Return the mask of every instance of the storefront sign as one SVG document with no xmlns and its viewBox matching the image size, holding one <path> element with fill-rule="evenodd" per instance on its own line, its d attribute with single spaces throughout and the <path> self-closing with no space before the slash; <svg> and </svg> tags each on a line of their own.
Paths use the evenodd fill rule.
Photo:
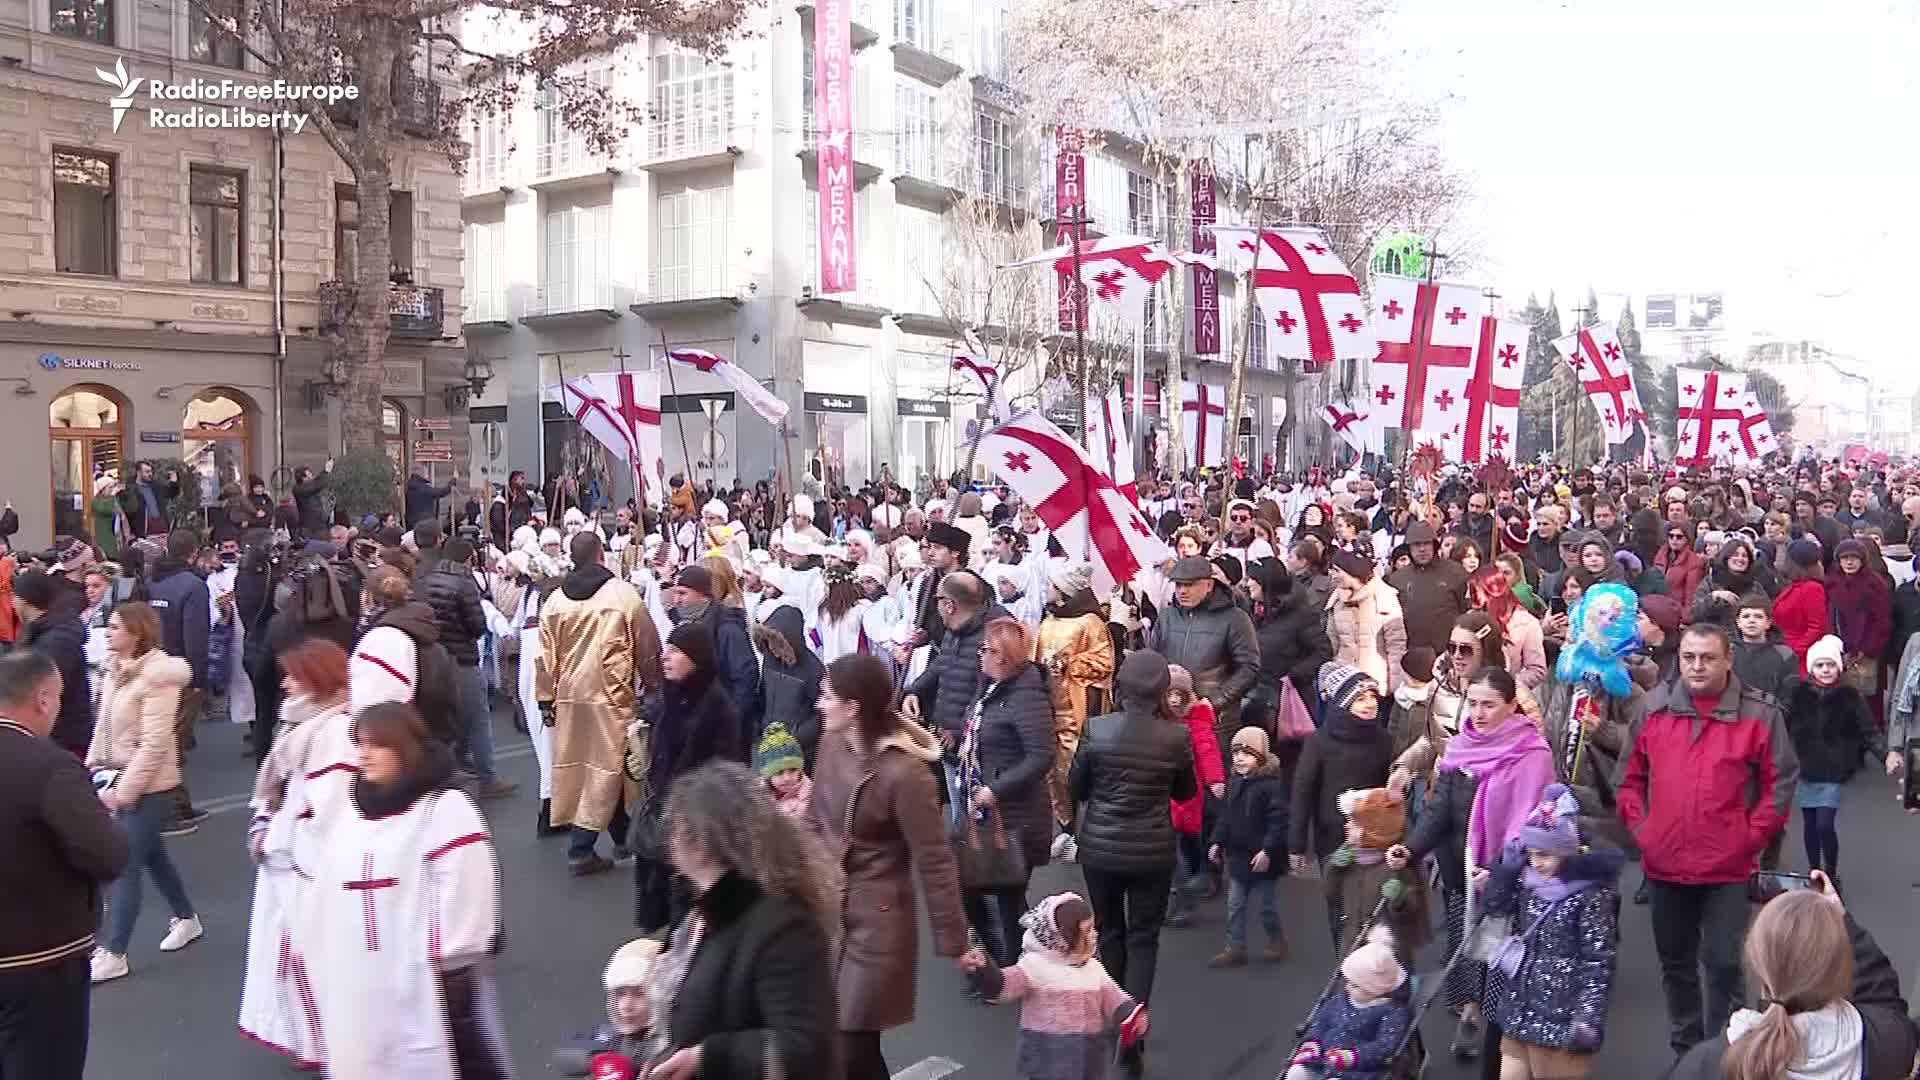
<svg viewBox="0 0 1920 1080">
<path fill-rule="evenodd" d="M 930 418 L 947 418 L 950 414 L 949 404 L 945 401 L 899 398 L 897 402 L 897 414 L 903 418 L 925 417 Z"/>
<path fill-rule="evenodd" d="M 413 423 L 416 431 L 425 432 L 431 431 L 438 432 L 451 432 L 451 418 L 445 417 L 416 417 Z"/>
<path fill-rule="evenodd" d="M 38 363 L 46 371 L 65 370 L 101 370 L 140 371 L 143 367 L 138 361 L 72 357 L 49 353 L 39 355 Z"/>
<path fill-rule="evenodd" d="M 180 432 L 164 431 L 142 431 L 139 435 L 139 442 L 143 444 L 178 444 L 181 440 Z"/>
<path fill-rule="evenodd" d="M 1219 355 L 1221 347 L 1221 327 L 1216 273 L 1212 269 L 1197 264 L 1190 267 L 1191 349 L 1197 355 Z M 1213 254 L 1216 250 L 1215 238 L 1209 226 L 1216 221 L 1215 178 L 1211 162 L 1203 159 L 1191 162 L 1191 250 L 1198 254 Z"/>
<path fill-rule="evenodd" d="M 382 390 L 384 394 L 405 397 L 416 397 L 424 395 L 423 362 L 419 360 L 389 360 L 383 361 L 383 379 Z"/>
<path fill-rule="evenodd" d="M 193 318 L 233 322 L 243 322 L 249 319 L 249 310 L 245 305 L 210 302 L 193 302 L 190 306 L 190 312 Z"/>
<path fill-rule="evenodd" d="M 1080 216 L 1086 204 L 1084 142 L 1083 134 L 1076 130 L 1063 128 L 1056 131 L 1055 219 L 1057 244 L 1077 243 L 1085 238 L 1086 223 L 1070 224 L 1070 220 Z M 1071 331 L 1078 325 L 1084 325 L 1083 315 L 1086 307 L 1084 292 L 1078 291 L 1071 268 L 1063 268 L 1056 271 L 1058 328 L 1063 331 Z"/>
<path fill-rule="evenodd" d="M 867 400 L 864 396 L 814 393 L 808 392 L 803 394 L 805 411 L 812 412 L 865 414 L 868 410 Z"/>
<path fill-rule="evenodd" d="M 412 459 L 417 463 L 450 463 L 453 459 L 453 444 L 446 440 L 423 440 L 414 441 Z"/>
<path fill-rule="evenodd" d="M 814 45 L 814 145 L 817 159 L 819 283 L 822 294 L 853 292 L 856 279 L 856 254 L 854 228 L 854 167 L 852 144 L 853 85 L 851 63 L 850 0 L 819 0 L 815 10 Z"/>
</svg>

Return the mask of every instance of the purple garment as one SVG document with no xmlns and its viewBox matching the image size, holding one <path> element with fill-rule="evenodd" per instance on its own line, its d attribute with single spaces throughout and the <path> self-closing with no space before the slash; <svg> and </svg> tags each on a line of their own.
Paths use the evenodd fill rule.
<svg viewBox="0 0 1920 1080">
<path fill-rule="evenodd" d="M 1517 712 L 1490 734 L 1481 732 L 1470 716 L 1463 717 L 1460 731 L 1451 738 L 1437 768 L 1464 770 L 1478 782 L 1468 821 L 1467 852 L 1472 866 L 1491 867 L 1509 839 L 1517 835 L 1529 812 L 1537 805 L 1546 786 L 1557 779 L 1550 748 L 1538 730 L 1527 717 Z"/>
</svg>

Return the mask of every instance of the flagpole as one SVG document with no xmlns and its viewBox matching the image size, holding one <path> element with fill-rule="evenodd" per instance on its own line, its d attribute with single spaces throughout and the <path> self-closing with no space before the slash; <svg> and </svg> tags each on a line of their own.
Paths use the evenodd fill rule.
<svg viewBox="0 0 1920 1080">
<path fill-rule="evenodd" d="M 1581 382 L 1579 369 L 1574 368 L 1573 372 L 1576 391 L 1569 420 L 1569 433 L 1570 454 L 1577 458 L 1580 445 L 1579 435 L 1582 424 L 1583 411 L 1579 407 L 1579 401 L 1586 396 L 1585 389 Z M 1585 322 L 1586 317 L 1595 313 L 1595 309 L 1582 307 L 1570 309 L 1575 318 L 1575 355 L 1579 356 L 1581 340 L 1578 335 L 1588 328 Z M 1599 419 L 1596 414 L 1596 425 Z M 1596 358 L 1596 365 L 1600 361 Z"/>
<path fill-rule="evenodd" d="M 1086 222 L 1083 207 L 1076 204 L 1067 223 L 1071 227 L 1070 240 L 1073 281 L 1073 328 L 1077 369 L 1076 379 L 1076 415 L 1079 427 L 1078 438 L 1091 452 L 1092 447 L 1088 437 L 1086 414 L 1086 398 L 1089 391 L 1089 380 L 1085 336 L 1085 326 L 1089 310 L 1082 275 L 1082 255 L 1081 250 Z"/>
<path fill-rule="evenodd" d="M 1415 369 L 1424 371 L 1424 350 L 1431 333 L 1433 317 L 1430 310 L 1426 325 L 1416 324 L 1413 328 L 1415 352 L 1412 365 L 1407 374 L 1409 386 L 1413 383 Z M 1424 285 L 1435 285 L 1435 274 L 1438 263 L 1448 257 L 1436 250 L 1430 238 L 1422 254 L 1425 261 Z M 1415 433 L 1407 430 L 1404 434 L 1406 443 L 1402 452 L 1410 463 Z M 1415 312 L 1419 312 L 1421 308 L 1416 295 Z"/>
<path fill-rule="evenodd" d="M 683 453 L 683 459 L 687 473 L 690 488 L 697 473 L 695 469 L 695 459 L 691 456 L 684 429 L 684 421 L 678 398 L 677 387 L 673 369 L 674 363 L 669 355 L 671 351 L 663 330 L 659 330 L 659 337 L 662 353 L 662 363 L 666 371 L 670 392 L 674 398 L 674 415 Z"/>
<path fill-rule="evenodd" d="M 637 508 L 644 507 L 646 486 L 639 442 L 637 425 L 634 432 L 630 463 L 634 476 L 634 497 Z M 612 354 L 619 366 L 619 374 L 624 377 L 627 373 L 626 362 L 630 357 L 622 345 Z"/>
</svg>

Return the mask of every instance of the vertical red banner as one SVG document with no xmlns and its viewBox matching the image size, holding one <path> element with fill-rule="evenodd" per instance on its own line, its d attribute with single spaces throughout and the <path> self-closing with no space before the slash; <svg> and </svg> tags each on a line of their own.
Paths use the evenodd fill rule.
<svg viewBox="0 0 1920 1080">
<path fill-rule="evenodd" d="M 1216 272 L 1208 267 L 1196 265 L 1190 267 L 1190 348 L 1195 355 L 1218 356 L 1221 350 L 1221 324 Z M 1216 222 L 1216 196 L 1215 177 L 1210 161 L 1197 160 L 1191 163 L 1191 251 L 1202 254 L 1213 254 L 1216 250 L 1215 236 L 1209 227 Z"/>
<path fill-rule="evenodd" d="M 815 10 L 814 39 L 814 105 L 818 206 L 819 283 L 823 294 L 855 291 L 856 257 L 853 157 L 851 148 L 853 99 L 850 47 L 850 0 L 819 0 Z"/>
<path fill-rule="evenodd" d="M 1086 223 L 1077 224 L 1070 223 L 1077 213 L 1083 219 L 1086 204 L 1084 142 L 1082 132 L 1063 128 L 1056 131 L 1055 219 L 1056 225 L 1056 242 L 1060 244 L 1078 244 L 1086 238 Z M 1058 328 L 1064 332 L 1085 326 L 1085 296 L 1077 293 L 1071 269 L 1062 269 L 1057 272 Z"/>
</svg>

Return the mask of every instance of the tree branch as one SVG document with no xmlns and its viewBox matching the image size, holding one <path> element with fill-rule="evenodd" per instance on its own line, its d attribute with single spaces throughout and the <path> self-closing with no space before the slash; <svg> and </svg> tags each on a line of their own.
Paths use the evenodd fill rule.
<svg viewBox="0 0 1920 1080">
<path fill-rule="evenodd" d="M 307 100 L 302 102 L 302 110 L 313 122 L 318 132 L 357 179 L 361 170 L 358 159 L 337 127 L 318 103 Z M 269 57 L 260 51 L 231 25 L 231 19 L 211 11 L 203 0 L 187 0 L 191 5 L 200 10 L 238 40 L 244 50 L 275 74 L 285 74 L 287 65 L 281 60 Z M 280 57 L 293 55 L 284 30 L 271 4 L 263 0 L 257 6 L 261 22 Z"/>
</svg>

